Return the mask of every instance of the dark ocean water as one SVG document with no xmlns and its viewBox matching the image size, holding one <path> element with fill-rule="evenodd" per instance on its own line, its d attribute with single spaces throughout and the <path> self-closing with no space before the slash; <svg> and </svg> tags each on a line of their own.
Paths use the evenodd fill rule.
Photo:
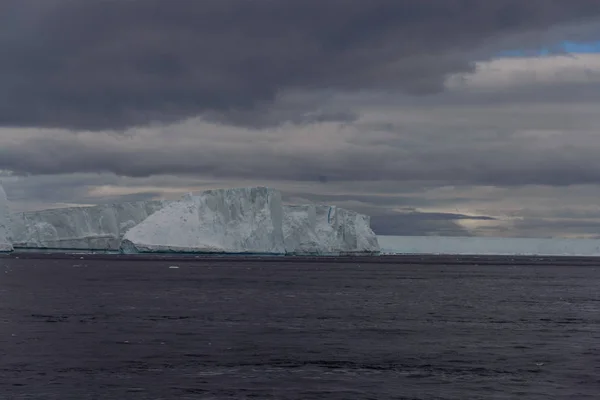
<svg viewBox="0 0 600 400">
<path fill-rule="evenodd" d="M 13 257 L 0 258 L 0 399 L 459 399 L 600 399 L 600 267 L 594 262 L 563 261 L 509 262 L 494 266 L 494 259 L 447 263 L 440 259 L 418 265 L 404 259 L 379 263 L 366 259 L 342 263 L 271 261 L 258 260 L 138 259 L 123 257 Z"/>
</svg>

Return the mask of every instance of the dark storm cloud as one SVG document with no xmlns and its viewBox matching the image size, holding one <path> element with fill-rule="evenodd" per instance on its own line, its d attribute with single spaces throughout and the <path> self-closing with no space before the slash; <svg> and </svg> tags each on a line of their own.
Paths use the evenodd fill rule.
<svg viewBox="0 0 600 400">
<path fill-rule="evenodd" d="M 455 216 L 450 214 L 446 215 L 439 213 L 427 213 L 415 212 L 413 213 L 392 213 L 385 215 L 376 215 L 371 217 L 371 226 L 376 233 L 380 235 L 421 236 L 437 235 L 450 236 L 471 236 L 468 230 L 456 223 L 458 219 L 469 219 L 467 218 L 455 218 Z"/>
<path fill-rule="evenodd" d="M 600 220 L 585 220 L 567 219 L 551 220 L 539 218 L 525 218 L 515 222 L 511 229 L 520 233 L 521 237 L 541 237 L 550 238 L 559 235 L 569 235 L 573 237 L 591 237 L 596 239 L 600 238 Z M 599 212 L 596 217 L 600 216 Z"/>
<path fill-rule="evenodd" d="M 289 0 L 205 0 L 201 1 L 173 0 L 120 1 L 114 0 L 2 0 L 0 9 L 0 125 L 102 129 L 118 129 L 151 122 L 167 122 L 207 112 L 218 119 L 253 126 L 289 121 L 304 122 L 297 116 L 285 112 L 277 118 L 261 116 L 279 94 L 297 90 L 330 89 L 334 90 L 391 89 L 416 94 L 441 92 L 445 74 L 466 71 L 472 67 L 463 53 L 489 39 L 600 16 L 600 3 L 596 0 Z M 350 118 L 347 114 L 325 113 L 321 118 Z"/>
</svg>

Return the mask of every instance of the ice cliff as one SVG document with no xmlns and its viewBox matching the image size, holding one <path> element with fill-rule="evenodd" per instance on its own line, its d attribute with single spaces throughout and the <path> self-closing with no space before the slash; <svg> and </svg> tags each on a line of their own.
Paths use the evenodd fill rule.
<svg viewBox="0 0 600 400">
<path fill-rule="evenodd" d="M 320 244 L 325 247 L 332 253 L 374 253 L 380 251 L 377 237 L 370 227 L 370 217 L 362 214 L 335 206 L 319 205 L 316 208 L 316 223 L 315 230 Z"/>
<path fill-rule="evenodd" d="M 283 207 L 283 239 L 286 253 L 291 254 L 318 254 L 321 250 L 321 245 L 316 233 L 316 207 L 313 205 L 287 205 Z"/>
<path fill-rule="evenodd" d="M 121 247 L 124 253 L 151 252 L 287 254 L 301 255 L 316 254 L 377 253 L 379 249 L 376 236 L 370 228 L 368 217 L 336 207 L 308 205 L 283 206 L 280 192 L 267 187 L 211 190 L 197 195 L 187 195 L 181 200 L 170 204 L 152 215 L 125 234 Z"/>
<path fill-rule="evenodd" d="M 376 236 L 370 227 L 370 217 L 335 206 L 321 205 L 291 205 L 284 207 L 284 220 L 283 229 L 286 252 L 290 254 L 325 254 L 378 253 L 379 247 Z"/>
<path fill-rule="evenodd" d="M 11 242 L 11 236 L 10 216 L 8 206 L 8 201 L 5 192 L 1 184 L 0 186 L 0 252 L 7 252 L 12 251 L 13 248 Z"/>
<path fill-rule="evenodd" d="M 285 253 L 282 230 L 282 212 L 281 193 L 272 189 L 260 188 L 249 188 L 209 190 L 196 196 L 191 194 L 179 201 L 173 202 L 149 217 L 125 233 L 121 247 L 124 253 L 149 252 L 191 252 L 214 253 L 257 253 L 280 254 Z"/>
<path fill-rule="evenodd" d="M 335 206 L 313 205 L 288 206 L 282 204 L 281 192 L 263 187 L 209 190 L 196 195 L 190 194 L 177 201 L 148 201 L 84 207 L 71 207 L 13 214 L 10 223 L 6 213 L 0 212 L 0 246 L 10 250 L 8 229 L 11 228 L 14 248 L 70 250 L 119 251 L 130 253 L 166 252 L 187 253 L 290 254 L 294 255 L 327 254 L 377 253 L 379 249 L 376 236 L 370 228 L 368 217 Z M 5 210 L 6 199 L 0 196 L 0 211 Z"/>
<path fill-rule="evenodd" d="M 159 200 L 157 201 L 146 201 L 121 203 L 84 207 L 70 207 L 18 213 L 12 215 L 13 246 L 23 248 L 58 249 L 106 250 L 119 251 L 121 239 L 127 230 L 138 224 L 165 205 L 166 201 Z"/>
</svg>

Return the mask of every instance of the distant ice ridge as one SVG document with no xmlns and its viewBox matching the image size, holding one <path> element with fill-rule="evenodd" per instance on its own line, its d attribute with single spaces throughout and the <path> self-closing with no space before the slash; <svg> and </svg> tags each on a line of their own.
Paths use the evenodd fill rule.
<svg viewBox="0 0 600 400">
<path fill-rule="evenodd" d="M 8 201 L 4 189 L 0 183 L 0 252 L 9 252 L 13 250 L 13 247 L 11 243 L 11 231 L 10 216 L 8 206 Z"/>
<path fill-rule="evenodd" d="M 593 239 L 569 239 L 557 238 L 553 239 L 521 238 L 479 237 L 443 237 L 429 236 L 425 237 L 413 236 L 387 236 L 379 235 L 378 239 L 382 254 L 433 254 L 456 255 L 515 255 L 538 256 L 600 256 L 600 241 Z"/>
<path fill-rule="evenodd" d="M 18 213 L 12 215 L 13 245 L 18 248 L 61 249 L 98 250 L 119 251 L 122 236 L 126 231 L 143 221 L 150 215 L 163 207 L 168 202 L 161 200 L 111 204 L 85 207 L 70 207 Z"/>
<path fill-rule="evenodd" d="M 251 188 L 225 189 L 212 190 L 196 195 L 187 195 L 181 200 L 170 204 L 149 217 L 126 233 L 120 247 L 124 253 L 153 252 L 213 253 L 262 254 L 331 254 L 354 253 L 376 253 L 379 249 L 375 235 L 368 225 L 368 217 L 336 207 L 308 205 L 294 206 L 283 206 L 280 192 L 268 188 Z"/>
</svg>

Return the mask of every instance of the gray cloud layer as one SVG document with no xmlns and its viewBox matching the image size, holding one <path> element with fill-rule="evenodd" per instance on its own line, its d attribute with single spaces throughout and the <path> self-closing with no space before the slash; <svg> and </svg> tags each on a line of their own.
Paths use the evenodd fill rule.
<svg viewBox="0 0 600 400">
<path fill-rule="evenodd" d="M 139 1 L 3 0 L 0 8 L 0 125 L 97 129 L 119 129 L 155 121 L 168 122 L 206 113 L 216 120 L 254 126 L 274 124 L 284 121 L 304 122 L 303 118 L 292 112 L 269 113 L 269 106 L 283 94 L 297 90 L 328 89 L 342 90 L 393 89 L 415 94 L 441 92 L 446 74 L 472 69 L 466 54 L 484 41 L 600 16 L 600 3 L 596 0 L 320 0 L 258 1 L 236 0 L 149 0 Z M 331 112 L 312 118 L 318 120 L 354 118 L 346 113 Z"/>
</svg>

